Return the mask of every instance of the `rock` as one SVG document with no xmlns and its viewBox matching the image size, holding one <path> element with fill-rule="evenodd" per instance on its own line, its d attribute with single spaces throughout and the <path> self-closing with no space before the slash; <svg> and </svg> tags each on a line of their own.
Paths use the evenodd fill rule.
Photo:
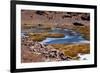
<svg viewBox="0 0 100 73">
<path fill-rule="evenodd" d="M 44 15 L 46 13 L 43 11 L 36 11 L 36 14 L 40 15 Z"/>
<path fill-rule="evenodd" d="M 59 56 L 61 60 L 67 60 L 67 57 L 64 56 L 64 54 L 59 52 Z"/>
<path fill-rule="evenodd" d="M 84 24 L 76 22 L 74 22 L 73 25 L 78 26 L 84 26 Z"/>
<path fill-rule="evenodd" d="M 49 54 L 49 57 L 54 58 L 58 57 L 57 56 L 57 51 L 51 51 L 47 54 Z"/>
<path fill-rule="evenodd" d="M 86 14 L 80 17 L 82 18 L 80 19 L 90 21 L 90 15 L 86 15 Z"/>
<path fill-rule="evenodd" d="M 68 15 L 64 15 L 62 16 L 63 20 L 65 18 L 72 18 L 72 16 Z"/>
<path fill-rule="evenodd" d="M 63 53 L 56 49 L 55 49 L 51 46 L 46 46 L 37 42 L 34 42 L 36 43 L 32 46 L 30 48 L 33 53 L 39 53 L 45 57 L 45 59 L 48 59 L 49 61 L 56 60 L 54 59 L 59 60 L 61 61 L 62 60 L 67 60 L 67 59 L 66 55 L 65 57 Z"/>
</svg>

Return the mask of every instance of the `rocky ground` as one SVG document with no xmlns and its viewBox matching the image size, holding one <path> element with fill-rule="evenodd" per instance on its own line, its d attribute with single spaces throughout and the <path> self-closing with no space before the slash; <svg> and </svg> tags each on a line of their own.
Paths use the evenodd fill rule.
<svg viewBox="0 0 100 73">
<path fill-rule="evenodd" d="M 27 39 L 28 40 L 24 40 L 26 39 L 25 37 L 24 39 L 22 42 L 21 55 L 22 53 L 21 58 L 22 56 L 22 62 L 38 62 L 49 61 L 47 62 L 52 61 L 59 61 L 66 60 L 70 60 L 70 58 L 64 55 L 64 53 L 60 51 L 49 45 L 45 45 L 38 43 L 40 42 L 35 42 L 31 40 Z"/>
<path fill-rule="evenodd" d="M 62 61 L 67 60 L 65 61 L 74 60 L 79 60 L 80 57 L 77 55 L 82 54 L 88 54 L 90 53 L 90 49 L 89 44 L 59 44 L 45 45 L 38 42 L 34 41 L 31 39 L 27 37 L 28 38 L 22 38 L 22 42 L 21 47 L 22 45 L 21 52 L 21 59 L 22 63 L 31 62 L 42 62 L 57 61 Z"/>
</svg>

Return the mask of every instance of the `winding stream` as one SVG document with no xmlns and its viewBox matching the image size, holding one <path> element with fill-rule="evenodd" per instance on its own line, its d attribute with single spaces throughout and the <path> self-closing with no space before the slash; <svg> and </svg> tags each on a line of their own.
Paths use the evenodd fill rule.
<svg viewBox="0 0 100 73">
<path fill-rule="evenodd" d="M 47 32 L 50 33 L 60 33 L 66 35 L 62 38 L 46 38 L 45 40 L 41 41 L 41 43 L 46 44 L 64 44 L 68 43 L 66 44 L 71 43 L 89 43 L 89 41 L 85 39 L 77 32 L 71 30 L 58 28 L 51 28 L 53 29 Z M 45 31 L 44 29 L 39 29 L 35 28 L 37 29 L 28 29 L 27 32 L 34 32 L 32 33 L 36 32 L 34 33 L 38 32 L 37 33 Z M 26 33 L 26 31 L 22 31 L 22 35 L 20 36 L 24 36 L 24 33 Z"/>
</svg>

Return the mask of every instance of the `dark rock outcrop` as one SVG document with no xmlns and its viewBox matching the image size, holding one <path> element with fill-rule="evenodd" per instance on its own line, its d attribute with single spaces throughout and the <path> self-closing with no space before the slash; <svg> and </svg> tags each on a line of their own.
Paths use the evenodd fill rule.
<svg viewBox="0 0 100 73">
<path fill-rule="evenodd" d="M 85 14 L 81 16 L 81 19 L 84 20 L 90 21 L 90 15 L 89 14 Z"/>
<path fill-rule="evenodd" d="M 36 14 L 40 15 L 44 15 L 46 13 L 43 11 L 36 11 Z"/>
<path fill-rule="evenodd" d="M 76 22 L 74 22 L 73 25 L 78 26 L 84 26 L 84 24 Z"/>
</svg>

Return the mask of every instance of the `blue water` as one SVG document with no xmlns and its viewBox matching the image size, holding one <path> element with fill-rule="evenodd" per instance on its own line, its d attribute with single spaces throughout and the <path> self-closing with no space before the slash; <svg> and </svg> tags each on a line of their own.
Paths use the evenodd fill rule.
<svg viewBox="0 0 100 73">
<path fill-rule="evenodd" d="M 83 41 L 88 41 L 82 37 L 79 33 L 71 30 L 58 28 L 54 29 L 56 28 L 52 28 L 52 30 L 47 32 L 50 33 L 61 33 L 65 35 L 63 38 L 46 38 L 45 40 L 41 41 L 41 43 L 46 44 L 62 44 L 75 43 L 79 43 Z M 34 28 L 34 31 L 32 30 L 28 30 L 32 32 L 38 32 L 37 33 L 42 31 L 44 30 L 40 30 L 36 31 Z M 23 33 L 22 35 L 24 35 Z"/>
<path fill-rule="evenodd" d="M 80 36 L 66 36 L 63 38 L 46 38 L 46 39 L 42 41 L 42 43 L 47 44 L 62 44 L 75 43 L 79 43 L 83 41 L 87 41 L 85 39 Z"/>
</svg>

